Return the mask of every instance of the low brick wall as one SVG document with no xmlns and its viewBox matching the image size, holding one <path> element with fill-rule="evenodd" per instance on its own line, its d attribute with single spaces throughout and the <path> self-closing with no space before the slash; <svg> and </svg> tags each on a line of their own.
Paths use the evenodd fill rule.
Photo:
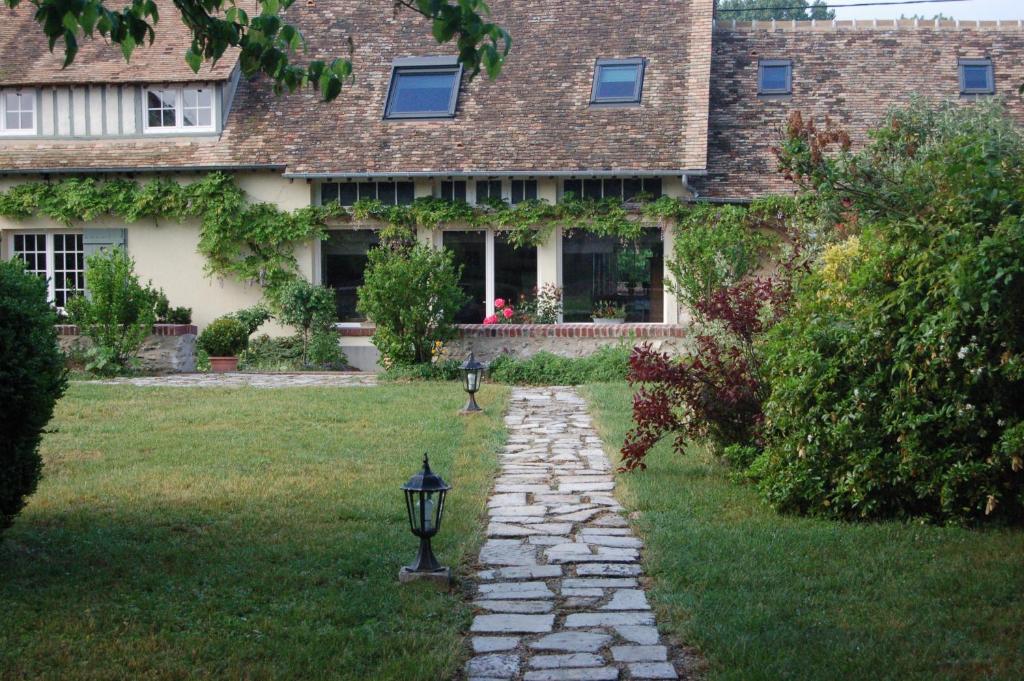
<svg viewBox="0 0 1024 681">
<path fill-rule="evenodd" d="M 142 367 L 146 372 L 165 373 L 195 372 L 195 344 L 198 331 L 196 325 L 170 324 L 155 324 L 151 335 L 145 339 L 138 355 Z M 92 344 L 90 339 L 81 335 L 76 325 L 56 325 L 60 348 L 66 353 L 79 352 L 88 349 Z"/>
<path fill-rule="evenodd" d="M 658 350 L 675 354 L 685 351 L 688 346 L 688 325 L 636 324 L 600 325 L 580 323 L 574 324 L 530 325 L 526 324 L 501 324 L 493 325 L 471 324 L 458 325 L 459 336 L 446 344 L 446 352 L 453 357 L 460 358 L 473 351 L 478 360 L 487 363 L 503 353 L 524 358 L 543 351 L 566 357 L 581 357 L 591 354 L 602 347 L 624 344 L 635 345 L 649 343 Z M 358 344 L 361 352 L 375 354 L 375 348 L 366 348 L 366 340 L 373 335 L 373 326 L 339 328 L 343 349 Z M 365 371 L 369 366 L 361 366 Z"/>
</svg>

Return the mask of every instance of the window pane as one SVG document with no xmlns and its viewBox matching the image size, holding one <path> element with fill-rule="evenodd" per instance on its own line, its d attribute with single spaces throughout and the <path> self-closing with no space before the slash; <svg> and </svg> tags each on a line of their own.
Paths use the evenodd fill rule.
<svg viewBox="0 0 1024 681">
<path fill-rule="evenodd" d="M 336 293 L 337 312 L 339 321 L 361 321 L 364 319 L 356 312 L 357 290 L 364 282 L 363 276 L 368 260 L 367 252 L 379 244 L 378 233 L 373 230 L 333 230 L 328 233 L 328 239 L 322 242 L 321 249 L 323 273 L 323 284 L 334 289 Z"/>
<path fill-rule="evenodd" d="M 577 199 L 582 197 L 582 180 L 565 180 L 563 186 L 563 193 L 572 193 Z"/>
<path fill-rule="evenodd" d="M 583 196 L 588 199 L 594 199 L 596 200 L 602 198 L 602 181 L 599 179 L 588 179 L 583 181 Z"/>
<path fill-rule="evenodd" d="M 617 198 L 622 199 L 622 180 L 616 179 L 608 179 L 604 181 L 604 196 L 607 197 Z"/>
<path fill-rule="evenodd" d="M 8 130 L 12 130 L 19 129 L 20 125 L 20 113 L 8 111 L 5 114 L 5 128 Z"/>
<path fill-rule="evenodd" d="M 482 231 L 445 231 L 443 235 L 443 246 L 453 252 L 456 266 L 463 266 L 462 276 L 460 282 L 461 287 L 470 299 L 456 314 L 455 319 L 456 323 L 465 323 L 480 324 L 489 313 L 486 309 L 485 264 L 486 234 Z"/>
<path fill-rule="evenodd" d="M 535 247 L 512 248 L 503 232 L 496 232 L 494 241 L 495 257 L 495 296 L 512 302 L 515 308 L 525 296 L 531 295 L 537 284 L 537 251 Z"/>
<path fill-rule="evenodd" d="M 761 75 L 760 90 L 765 92 L 770 91 L 778 91 L 785 92 L 789 90 L 788 76 L 790 67 L 786 65 L 761 65 Z"/>
<path fill-rule="evenodd" d="M 321 204 L 325 205 L 338 200 L 339 185 L 336 183 L 325 183 L 321 185 Z"/>
<path fill-rule="evenodd" d="M 511 203 L 516 204 L 526 200 L 537 200 L 537 180 L 512 180 L 511 185 Z"/>
<path fill-rule="evenodd" d="M 564 296 L 564 318 L 566 322 L 591 322 L 594 304 L 598 301 L 610 301 L 626 308 L 626 320 L 632 322 L 660 322 L 664 320 L 663 303 L 663 246 L 659 229 L 649 229 L 637 240 L 621 241 L 613 237 L 599 237 L 582 230 L 567 232 L 563 238 L 562 261 Z"/>
<path fill-rule="evenodd" d="M 631 178 L 623 181 L 623 196 L 624 200 L 629 201 L 633 199 L 643 192 L 643 184 L 640 178 Z"/>
<path fill-rule="evenodd" d="M 598 81 L 596 95 L 596 99 L 635 99 L 637 80 L 639 76 L 639 66 L 635 64 L 627 65 L 607 65 L 598 67 Z"/>
<path fill-rule="evenodd" d="M 408 205 L 413 203 L 415 198 L 415 186 L 414 182 L 398 182 L 396 185 L 397 196 L 396 201 L 397 205 Z"/>
<path fill-rule="evenodd" d="M 357 183 L 341 183 L 338 187 L 339 187 L 338 201 L 344 206 L 351 206 L 358 200 L 357 189 Z"/>
<path fill-rule="evenodd" d="M 372 200 L 377 198 L 377 187 L 376 183 L 370 182 L 366 182 L 364 183 L 358 183 L 358 196 L 359 200 Z"/>
<path fill-rule="evenodd" d="M 663 192 L 662 187 L 662 178 L 645 178 L 643 181 L 643 190 L 645 194 L 649 194 L 654 199 L 660 198 Z"/>
<path fill-rule="evenodd" d="M 991 67 L 987 65 L 963 65 L 963 78 L 965 90 L 989 90 L 991 87 L 989 76 L 989 71 Z"/>
<path fill-rule="evenodd" d="M 382 182 L 378 184 L 378 199 L 383 203 L 387 205 L 394 205 L 396 201 L 396 186 L 394 182 Z"/>
<path fill-rule="evenodd" d="M 423 72 L 396 70 L 394 75 L 395 81 L 392 86 L 392 95 L 387 115 L 416 114 L 432 114 L 448 115 L 453 90 L 457 85 L 456 79 L 458 72 L 454 70 L 443 72 Z"/>
</svg>

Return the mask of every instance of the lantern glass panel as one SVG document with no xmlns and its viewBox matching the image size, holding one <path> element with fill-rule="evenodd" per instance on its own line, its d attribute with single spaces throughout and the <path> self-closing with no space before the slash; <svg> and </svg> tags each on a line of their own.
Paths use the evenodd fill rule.
<svg viewBox="0 0 1024 681">
<path fill-rule="evenodd" d="M 480 374 L 478 370 L 472 369 L 465 372 L 465 389 L 469 392 L 476 392 L 479 388 L 479 382 Z"/>
</svg>

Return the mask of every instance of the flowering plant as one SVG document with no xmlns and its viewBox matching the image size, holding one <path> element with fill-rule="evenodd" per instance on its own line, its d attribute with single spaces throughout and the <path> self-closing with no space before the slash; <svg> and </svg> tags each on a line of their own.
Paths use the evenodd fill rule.
<svg viewBox="0 0 1024 681">
<path fill-rule="evenodd" d="M 596 301 L 592 313 L 593 318 L 616 319 L 623 319 L 626 315 L 626 310 L 624 305 L 608 300 Z"/>
<path fill-rule="evenodd" d="M 494 312 L 483 320 L 483 324 L 488 325 L 506 323 L 514 323 L 514 318 L 515 312 L 510 303 L 501 297 L 494 300 Z"/>
</svg>

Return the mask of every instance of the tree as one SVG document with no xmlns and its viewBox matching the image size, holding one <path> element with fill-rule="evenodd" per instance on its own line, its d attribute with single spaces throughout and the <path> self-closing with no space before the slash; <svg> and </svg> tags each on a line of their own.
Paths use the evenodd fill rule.
<svg viewBox="0 0 1024 681">
<path fill-rule="evenodd" d="M 760 20 L 799 20 L 818 19 L 831 20 L 835 18 L 835 12 L 829 9 L 822 0 L 816 0 L 812 3 L 807 0 L 719 0 L 717 10 L 721 19 L 732 19 L 741 21 Z"/>
<path fill-rule="evenodd" d="M 231 46 L 240 48 L 239 62 L 246 77 L 262 73 L 273 80 L 275 93 L 292 92 L 301 87 L 310 86 L 329 102 L 337 97 L 345 80 L 352 80 L 353 66 L 349 58 L 336 58 L 329 64 L 318 59 L 301 66 L 291 62 L 291 57 L 305 46 L 305 41 L 298 29 L 283 20 L 281 15 L 295 0 L 258 0 L 259 14 L 252 17 L 232 0 L 173 0 L 178 17 L 188 28 L 194 40 L 183 57 L 195 73 L 205 61 L 217 62 Z M 74 61 L 80 39 L 98 36 L 120 47 L 127 61 L 137 46 L 152 43 L 160 16 L 155 0 L 133 0 L 122 10 L 110 10 L 102 0 L 27 0 L 36 7 L 35 16 L 49 41 L 50 51 L 63 39 L 66 66 Z M 432 33 L 439 43 L 456 42 L 460 61 L 473 78 L 483 68 L 492 79 L 498 75 L 511 46 L 511 38 L 503 28 L 486 20 L 489 10 L 484 0 L 394 0 L 394 5 L 413 11 L 432 21 Z M 16 8 L 23 0 L 2 0 L 9 8 Z"/>
</svg>

